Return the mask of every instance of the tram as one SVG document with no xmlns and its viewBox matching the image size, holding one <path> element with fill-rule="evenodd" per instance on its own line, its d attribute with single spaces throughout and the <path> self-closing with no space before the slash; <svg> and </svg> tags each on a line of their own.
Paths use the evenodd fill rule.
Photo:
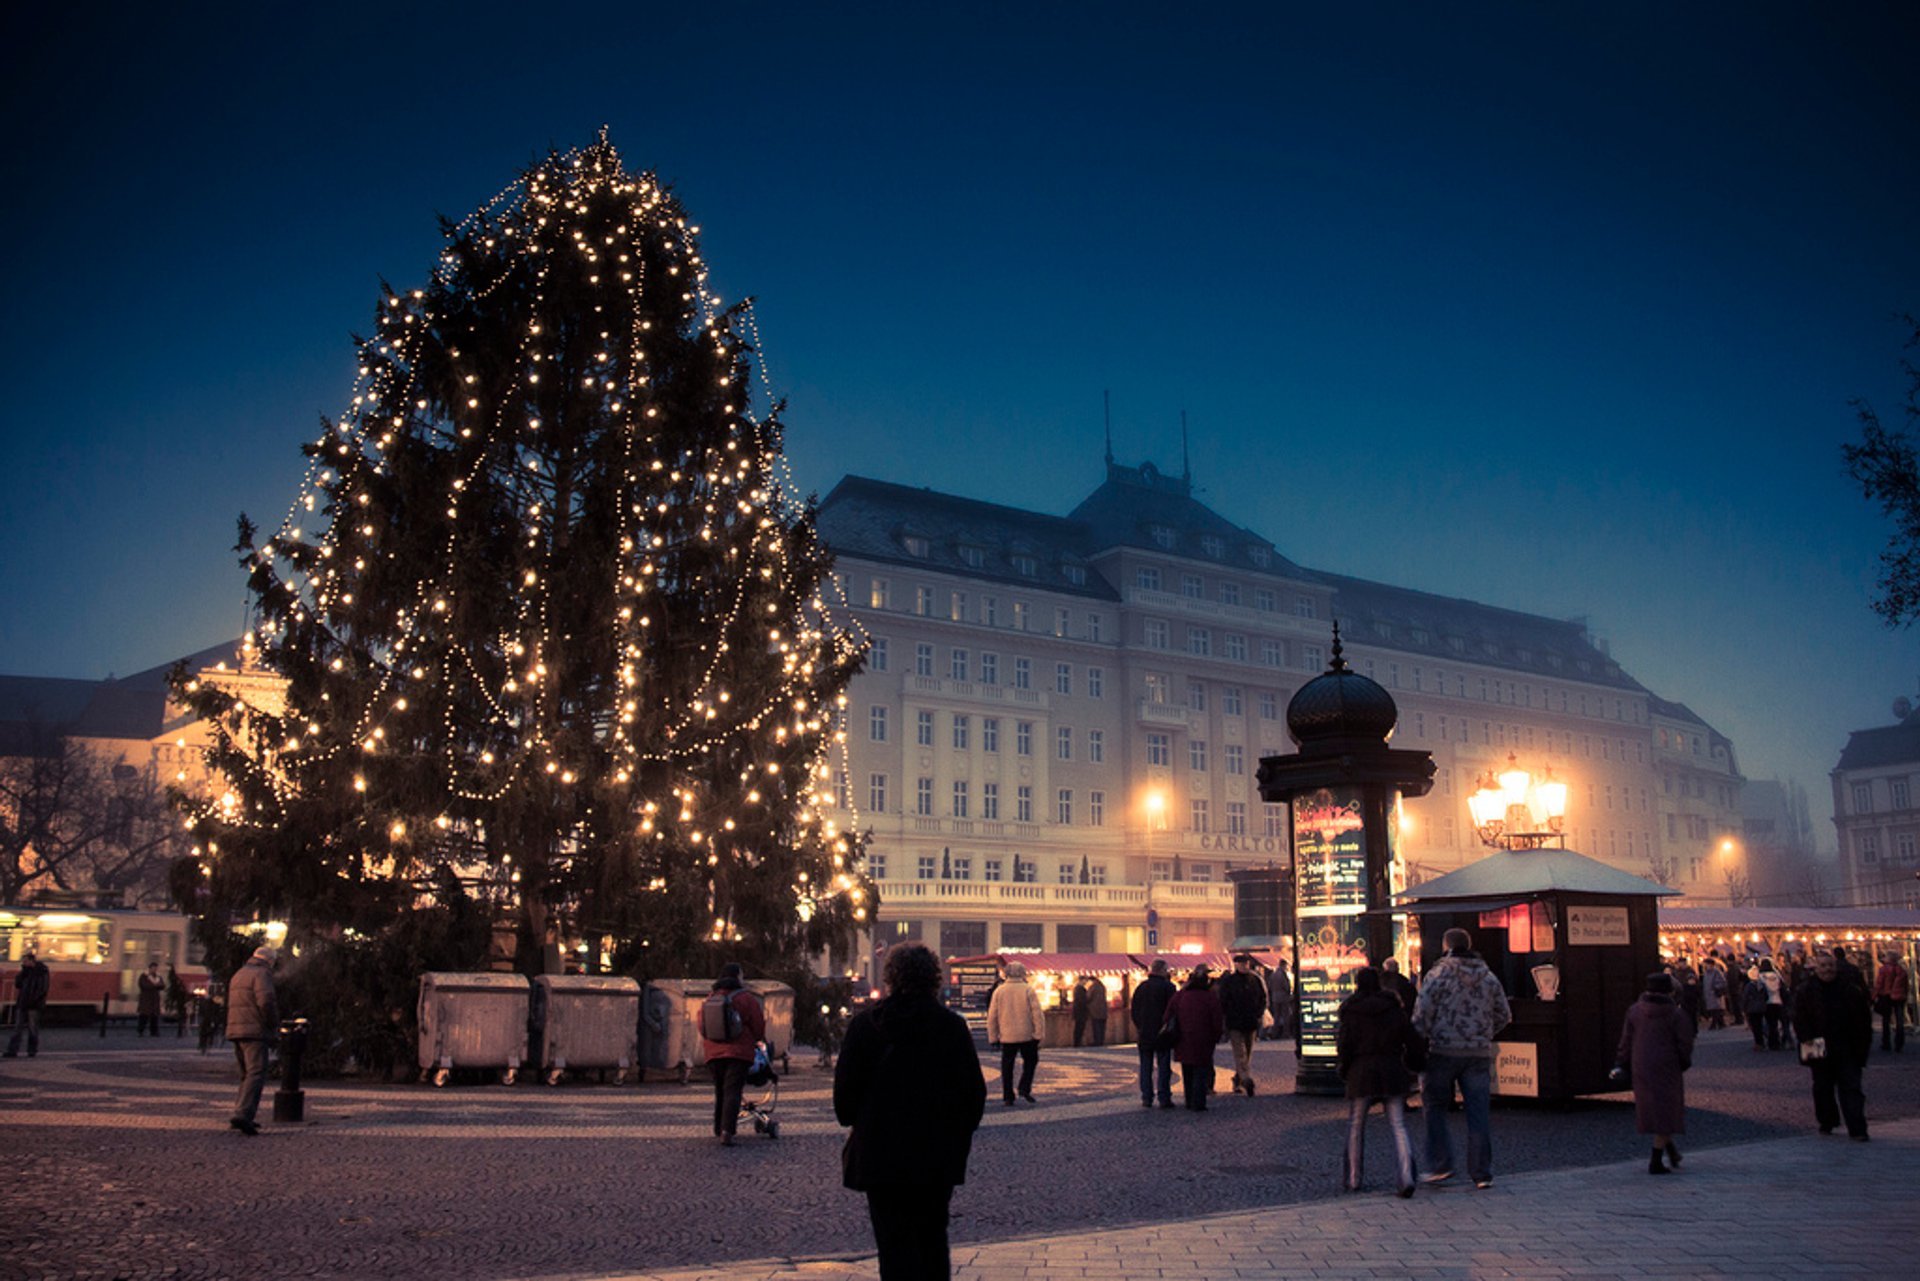
<svg viewBox="0 0 1920 1281">
<path fill-rule="evenodd" d="M 111 1016 L 132 1015 L 137 1009 L 138 979 L 150 961 L 159 961 L 163 976 L 171 965 L 190 992 L 206 989 L 210 976 L 184 914 L 123 909 L 86 909 L 39 906 L 0 907 L 0 1008 L 10 1015 L 15 998 L 14 987 L 26 951 L 33 950 L 50 971 L 49 1013 L 63 1007 L 107 1012 Z"/>
</svg>

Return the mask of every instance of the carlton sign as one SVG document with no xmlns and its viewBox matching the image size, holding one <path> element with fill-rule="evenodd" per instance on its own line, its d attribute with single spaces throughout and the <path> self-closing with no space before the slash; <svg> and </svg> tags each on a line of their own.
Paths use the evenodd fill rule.
<svg viewBox="0 0 1920 1281">
<path fill-rule="evenodd" d="M 1271 836 L 1265 837 L 1205 834 L 1198 839 L 1201 850 L 1241 853 L 1260 853 L 1284 855 L 1288 852 L 1285 838 Z"/>
</svg>

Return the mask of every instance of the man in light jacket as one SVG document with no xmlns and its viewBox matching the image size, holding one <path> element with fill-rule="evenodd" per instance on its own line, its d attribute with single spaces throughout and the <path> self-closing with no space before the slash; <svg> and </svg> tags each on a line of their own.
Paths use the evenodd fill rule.
<svg viewBox="0 0 1920 1281">
<path fill-rule="evenodd" d="M 1029 1103 L 1035 1102 L 1032 1087 L 1044 1025 L 1044 1018 L 1038 997 L 1027 982 L 1024 964 L 1012 962 L 1006 966 L 1006 980 L 995 989 L 990 1000 L 987 1019 L 989 1043 L 1001 1047 L 1003 1104 L 1011 1108 L 1015 1103 L 1014 1065 L 1017 1054 L 1022 1064 L 1017 1093 Z"/>
<path fill-rule="evenodd" d="M 268 1046 L 276 1035 L 278 1026 L 277 999 L 271 971 L 278 955 L 272 946 L 261 945 L 229 981 L 226 1033 L 233 1045 L 242 1077 L 230 1127 L 250 1137 L 260 1132 L 255 1118 L 265 1082 Z"/>
<path fill-rule="evenodd" d="M 1492 1180 L 1490 1105 L 1495 1035 L 1512 1021 L 1510 1003 L 1498 979 L 1472 950 L 1468 931 L 1455 927 L 1442 936 L 1446 955 L 1427 972 L 1416 1002 L 1413 1025 L 1430 1042 L 1421 1092 L 1427 1127 L 1427 1183 L 1444 1183 L 1453 1177 L 1455 1162 L 1447 1115 L 1457 1083 L 1466 1115 L 1468 1173 L 1477 1189 L 1490 1187 Z"/>
</svg>

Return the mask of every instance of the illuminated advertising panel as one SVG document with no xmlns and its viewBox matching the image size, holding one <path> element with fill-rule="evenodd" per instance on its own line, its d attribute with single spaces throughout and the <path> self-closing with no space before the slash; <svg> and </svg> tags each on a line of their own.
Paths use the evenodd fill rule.
<svg viewBox="0 0 1920 1281">
<path fill-rule="evenodd" d="M 1366 852 L 1361 790 L 1356 786 L 1317 790 L 1294 798 L 1291 807 L 1297 886 L 1299 1056 L 1304 1067 L 1311 1061 L 1331 1070 L 1336 1058 L 1336 1036 L 1339 1004 L 1353 991 L 1353 973 L 1367 964 L 1366 895 Z"/>
</svg>

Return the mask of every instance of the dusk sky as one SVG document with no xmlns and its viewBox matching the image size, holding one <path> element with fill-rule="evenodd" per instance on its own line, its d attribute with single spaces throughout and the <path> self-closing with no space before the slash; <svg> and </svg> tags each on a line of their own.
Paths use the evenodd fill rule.
<svg viewBox="0 0 1920 1281">
<path fill-rule="evenodd" d="M 1898 418 L 1904 313 L 1920 309 L 1920 8 L 1907 4 L 1131 5 L 655 5 L 9 6 L 0 43 L 6 128 L 4 338 L 14 371 L 0 417 L 0 672 L 81 677 L 127 674 L 238 634 L 247 597 L 230 549 L 237 512 L 277 525 L 300 485 L 300 444 L 345 403 L 381 279 L 422 283 L 439 249 L 436 215 L 470 212 L 549 147 L 583 146 L 604 123 L 630 168 L 657 171 L 702 226 L 713 283 L 727 299 L 753 294 L 771 383 L 790 398 L 788 452 L 799 483 L 822 494 L 849 472 L 1062 515 L 1102 479 L 1102 392 L 1110 390 L 1116 456 L 1177 471 L 1184 409 L 1198 496 L 1306 565 L 1559 617 L 1584 615 L 1630 673 L 1732 736 L 1743 773 L 1807 786 L 1821 847 L 1833 846 L 1827 777 L 1850 730 L 1888 722 L 1896 695 L 1920 695 L 1915 633 L 1886 631 L 1868 608 L 1887 525 L 1842 471 L 1855 396 Z"/>
</svg>

